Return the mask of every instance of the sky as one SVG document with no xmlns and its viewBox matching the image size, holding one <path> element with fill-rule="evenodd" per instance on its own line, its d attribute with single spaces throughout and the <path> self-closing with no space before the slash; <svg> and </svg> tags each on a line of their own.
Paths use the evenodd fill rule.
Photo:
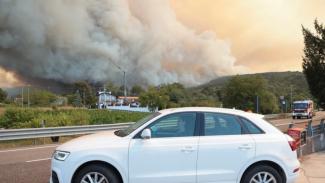
<svg viewBox="0 0 325 183">
<path fill-rule="evenodd" d="M 312 30 L 315 17 L 322 23 L 325 22 L 325 0 L 198 0 L 172 0 L 172 5 L 179 20 L 197 31 L 201 31 L 210 30 L 214 31 L 219 38 L 229 41 L 231 45 L 231 50 L 237 61 L 236 63 L 248 67 L 250 73 L 276 71 L 302 71 L 303 37 L 301 29 L 302 25 Z"/>
<path fill-rule="evenodd" d="M 309 29 L 313 29 L 313 23 L 316 17 L 321 23 L 325 21 L 325 0 L 170 0 L 171 6 L 178 20 L 198 34 L 207 31 L 214 32 L 217 39 L 224 40 L 230 45 L 230 50 L 232 55 L 236 60 L 235 65 L 247 67 L 247 73 L 253 73 L 277 71 L 301 71 L 302 58 L 303 54 L 303 38 L 301 28 L 302 24 Z M 9 87 L 23 84 L 12 73 L 0 68 L 0 87 Z"/>
</svg>

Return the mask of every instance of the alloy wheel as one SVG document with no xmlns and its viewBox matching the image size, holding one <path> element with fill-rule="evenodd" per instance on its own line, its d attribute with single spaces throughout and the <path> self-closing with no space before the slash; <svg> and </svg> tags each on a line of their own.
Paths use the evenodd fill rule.
<svg viewBox="0 0 325 183">
<path fill-rule="evenodd" d="M 90 172 L 88 173 L 82 178 L 80 183 L 109 183 L 108 179 L 102 174 L 97 172 Z"/>
<path fill-rule="evenodd" d="M 253 176 L 249 182 L 250 183 L 277 183 L 276 179 L 271 173 L 267 172 L 259 172 L 257 173 Z"/>
</svg>

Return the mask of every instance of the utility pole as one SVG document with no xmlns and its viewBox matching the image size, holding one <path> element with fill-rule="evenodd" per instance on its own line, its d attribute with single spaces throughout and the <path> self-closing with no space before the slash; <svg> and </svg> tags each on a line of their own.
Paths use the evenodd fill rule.
<svg viewBox="0 0 325 183">
<path fill-rule="evenodd" d="M 24 105 L 24 95 L 23 97 L 24 93 L 24 89 L 23 86 L 21 92 L 21 97 L 22 103 L 21 104 L 23 109 Z"/>
<path fill-rule="evenodd" d="M 123 78 L 124 92 L 124 98 L 126 99 L 127 94 L 126 87 L 126 70 L 122 69 L 121 66 L 120 66 L 114 62 L 112 61 L 110 61 L 113 65 L 121 71 L 123 72 Z"/>
<path fill-rule="evenodd" d="M 104 100 L 105 110 L 107 105 L 106 102 L 107 101 L 106 94 L 106 88 L 104 86 Z"/>
<path fill-rule="evenodd" d="M 84 108 L 86 105 L 85 92 L 86 91 L 83 91 L 83 100 Z"/>
<path fill-rule="evenodd" d="M 123 78 L 124 92 L 124 97 L 126 100 L 127 95 L 126 86 L 126 71 L 123 70 L 123 75 L 124 73 Z"/>
<path fill-rule="evenodd" d="M 259 113 L 259 96 L 256 96 L 256 113 Z"/>
<path fill-rule="evenodd" d="M 293 99 L 292 101 L 293 92 L 292 89 L 292 85 L 290 85 L 290 108 L 292 112 Z"/>
<path fill-rule="evenodd" d="M 28 91 L 28 109 L 30 106 L 30 91 L 29 93 L 30 87 L 29 89 L 30 85 L 28 85 L 27 91 L 28 89 L 27 93 Z"/>
</svg>

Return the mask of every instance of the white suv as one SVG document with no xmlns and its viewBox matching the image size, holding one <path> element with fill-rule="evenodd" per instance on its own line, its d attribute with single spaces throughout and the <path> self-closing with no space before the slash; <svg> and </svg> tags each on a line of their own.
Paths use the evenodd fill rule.
<svg viewBox="0 0 325 183">
<path fill-rule="evenodd" d="M 81 137 L 59 146 L 53 154 L 51 183 L 58 183 L 236 183 L 289 183 L 294 182 L 298 175 L 300 165 L 297 157 L 295 144 L 290 137 L 284 134 L 264 120 L 262 115 L 230 109 L 206 108 L 181 108 L 164 110 L 154 113 L 125 129 L 112 132 L 105 132 Z"/>
</svg>

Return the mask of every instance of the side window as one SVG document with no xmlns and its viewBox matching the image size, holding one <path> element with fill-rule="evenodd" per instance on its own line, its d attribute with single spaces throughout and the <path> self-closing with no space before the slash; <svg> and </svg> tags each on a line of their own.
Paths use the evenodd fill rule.
<svg viewBox="0 0 325 183">
<path fill-rule="evenodd" d="M 264 133 L 263 131 L 250 121 L 244 118 L 240 118 L 243 123 L 243 125 L 245 125 L 247 129 L 250 134 L 260 134 Z"/>
<path fill-rule="evenodd" d="M 226 114 L 212 113 L 204 113 L 204 127 L 205 127 L 204 131 L 205 136 L 225 135 L 238 135 L 242 134 L 242 128 L 236 117 L 231 115 Z"/>
<path fill-rule="evenodd" d="M 151 124 L 148 128 L 151 130 L 152 134 L 152 138 L 176 137 L 181 137 L 194 136 L 195 130 L 196 117 L 196 113 L 192 112 L 188 112 L 184 113 L 178 113 L 169 115 L 161 118 Z"/>
</svg>

